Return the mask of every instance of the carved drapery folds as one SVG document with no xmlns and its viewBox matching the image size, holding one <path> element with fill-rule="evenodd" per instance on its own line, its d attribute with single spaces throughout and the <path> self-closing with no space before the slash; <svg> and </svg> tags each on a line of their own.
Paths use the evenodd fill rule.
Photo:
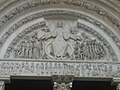
<svg viewBox="0 0 120 90">
<path fill-rule="evenodd" d="M 0 90 L 5 90 L 5 85 L 4 81 L 0 81 Z"/>
<path fill-rule="evenodd" d="M 46 22 L 47 24 L 41 28 L 41 30 L 32 31 L 25 35 L 26 36 L 21 37 L 20 41 L 16 41 L 18 42 L 14 45 L 13 51 L 12 49 L 13 54 L 11 56 L 15 58 L 21 58 L 38 59 L 47 59 L 64 60 L 68 59 L 71 60 L 105 60 L 110 59 L 110 57 L 109 52 L 106 51 L 107 49 L 99 39 L 94 37 L 95 36 L 91 35 L 87 32 L 78 28 L 77 23 L 75 20 L 76 24 L 70 27 L 69 28 L 69 23 L 64 23 L 67 21 L 61 20 L 56 20 L 55 23 L 50 21 Z M 49 23 L 53 23 L 54 24 L 50 26 Z M 70 23 L 72 23 L 71 21 Z"/>
<path fill-rule="evenodd" d="M 102 59 L 100 60 L 104 59 L 104 58 L 106 54 L 106 52 L 103 46 L 95 40 L 87 40 L 89 41 L 86 40 L 81 43 L 81 44 L 78 42 L 75 43 L 75 53 L 74 51 L 76 60 L 80 60 L 78 59 L 83 60 L 98 60 Z"/>
<path fill-rule="evenodd" d="M 71 90 L 72 87 L 72 83 L 74 79 L 74 76 L 70 75 L 53 75 L 52 77 L 53 83 L 54 81 L 53 90 Z"/>
<path fill-rule="evenodd" d="M 31 35 L 23 37 L 25 38 L 17 45 L 16 46 L 13 51 L 15 59 L 16 58 L 32 58 L 30 59 L 35 58 L 42 58 L 43 56 L 42 57 L 43 53 L 43 45 L 40 39 L 38 41 L 38 37 L 37 39 L 38 35 L 37 34 L 39 33 L 35 32 Z"/>
</svg>

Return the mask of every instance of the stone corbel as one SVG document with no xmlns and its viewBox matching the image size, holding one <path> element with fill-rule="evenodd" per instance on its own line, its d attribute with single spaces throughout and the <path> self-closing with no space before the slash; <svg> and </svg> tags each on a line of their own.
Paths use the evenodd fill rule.
<svg viewBox="0 0 120 90">
<path fill-rule="evenodd" d="M 0 81 L 0 90 L 5 90 L 5 82 L 4 81 Z"/>
<path fill-rule="evenodd" d="M 70 75 L 53 75 L 52 77 L 53 83 L 54 81 L 53 90 L 71 90 L 72 87 L 72 83 L 74 79 L 74 76 Z"/>
</svg>

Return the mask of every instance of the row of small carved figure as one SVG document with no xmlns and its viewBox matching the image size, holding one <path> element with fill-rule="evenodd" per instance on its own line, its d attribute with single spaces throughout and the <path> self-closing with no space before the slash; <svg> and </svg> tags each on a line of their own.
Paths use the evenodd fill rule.
<svg viewBox="0 0 120 90">
<path fill-rule="evenodd" d="M 99 43 L 98 43 L 94 40 L 92 41 L 87 41 L 80 44 L 79 42 L 76 42 L 74 49 L 74 55 L 76 60 L 98 60 L 102 59 L 101 60 L 105 58 L 106 54 L 106 52 L 103 46 Z M 15 47 L 13 53 L 14 51 L 14 58 L 27 58 L 40 59 L 41 57 L 41 60 L 44 55 L 43 45 L 42 42 L 38 42 L 32 41 L 28 40 L 30 41 L 23 41 L 18 45 Z"/>
<path fill-rule="evenodd" d="M 80 44 L 79 42 L 76 42 L 75 46 L 74 50 L 75 49 L 74 53 L 75 55 L 75 59 L 78 60 L 78 59 L 81 60 L 97 60 L 104 59 L 105 55 L 106 57 L 106 52 L 103 46 L 99 43 L 98 43 L 94 40 L 92 41 L 87 41 Z"/>
<path fill-rule="evenodd" d="M 13 54 L 14 58 L 26 58 L 37 59 L 41 57 L 42 57 L 43 53 L 42 55 L 43 51 L 43 47 L 41 42 L 29 41 L 31 40 L 27 41 L 23 41 L 18 45 L 15 47 L 13 52 L 15 53 Z"/>
</svg>

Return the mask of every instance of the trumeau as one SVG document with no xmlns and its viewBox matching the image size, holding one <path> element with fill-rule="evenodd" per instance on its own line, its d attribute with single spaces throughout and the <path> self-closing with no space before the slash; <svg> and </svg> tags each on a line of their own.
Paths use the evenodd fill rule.
<svg viewBox="0 0 120 90">
<path fill-rule="evenodd" d="M 35 0 L 25 0 L 15 1 L 16 0 L 10 1 L 6 1 L 0 2 L 0 11 L 1 9 L 0 18 L 0 78 L 4 77 L 5 78 L 15 75 L 22 76 L 51 76 L 54 81 L 54 86 L 53 86 L 55 90 L 64 90 L 62 89 L 70 90 L 74 77 L 87 77 L 92 78 L 90 77 L 112 78 L 112 79 L 116 78 L 120 79 L 120 13 L 119 8 L 115 3 L 117 2 L 120 3 L 120 1 L 113 2 L 115 6 L 113 6 L 109 9 L 107 8 L 112 5 L 111 1 L 95 0 Z M 0 90 L 4 90 L 4 82 L 0 81 Z M 60 79 L 64 77 L 70 77 L 67 83 L 63 80 Z M 9 3 L 9 6 L 1 6 L 2 5 L 8 5 L 4 3 Z M 118 7 L 118 8 L 114 9 L 114 7 Z M 59 78 L 56 81 L 55 78 Z M 103 3 L 103 5 L 100 4 Z"/>
</svg>

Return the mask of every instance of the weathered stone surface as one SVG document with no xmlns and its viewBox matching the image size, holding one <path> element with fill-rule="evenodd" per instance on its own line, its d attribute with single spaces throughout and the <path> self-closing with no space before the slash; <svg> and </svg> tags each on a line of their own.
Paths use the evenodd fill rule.
<svg viewBox="0 0 120 90">
<path fill-rule="evenodd" d="M 110 63 L 104 62 L 106 63 L 102 62 L 104 63 L 100 62 L 98 63 L 92 62 L 94 63 L 86 62 L 73 62 L 63 61 L 65 62 L 61 61 L 49 61 L 51 62 L 45 61 L 31 61 L 27 60 L 21 61 L 11 61 L 7 60 L 9 61 L 0 61 L 0 77 L 9 77 L 13 75 L 14 77 L 14 75 L 23 76 L 43 76 L 60 75 L 74 75 L 76 77 L 97 77 L 101 78 L 100 77 L 104 78 L 108 77 L 106 78 L 120 78 L 120 64 L 118 63 L 112 63 L 108 62 Z"/>
<path fill-rule="evenodd" d="M 96 32 L 96 36 L 94 36 L 94 31 L 90 28 L 81 24 L 76 21 L 72 22 L 68 20 L 47 20 L 49 21 L 45 22 L 44 21 L 34 25 L 28 28 L 24 31 L 23 31 L 13 40 L 11 44 L 8 48 L 5 55 L 5 58 L 13 57 L 14 58 L 20 58 L 39 59 L 47 59 L 66 60 L 66 59 L 73 60 L 104 60 L 106 61 L 112 59 L 110 60 L 114 61 L 114 54 L 109 53 L 111 48 L 106 45 L 104 45 L 105 41 L 104 38 L 102 38 L 102 36 L 97 33 Z M 73 24 L 73 23 L 77 23 L 73 26 L 70 27 L 68 26 Z M 84 27 L 85 31 L 80 29 Z M 51 23 L 53 25 L 48 25 Z M 92 34 L 92 35 L 89 34 L 93 33 Z M 98 36 L 98 38 L 95 37 Z M 112 57 L 110 56 L 111 54 L 112 56 Z M 38 29 L 37 31 L 35 30 Z M 104 42 L 102 41 L 104 40 Z"/>
</svg>

